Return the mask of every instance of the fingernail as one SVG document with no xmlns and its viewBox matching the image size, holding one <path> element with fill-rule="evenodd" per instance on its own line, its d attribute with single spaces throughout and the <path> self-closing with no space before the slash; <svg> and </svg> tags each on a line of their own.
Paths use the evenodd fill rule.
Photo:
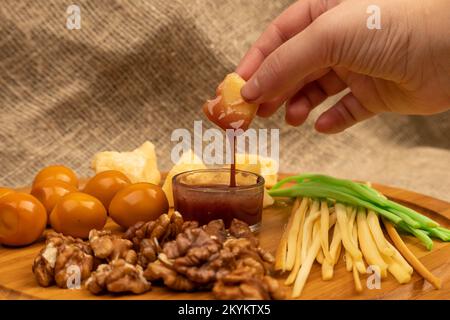
<svg viewBox="0 0 450 320">
<path fill-rule="evenodd" d="M 326 134 L 333 134 L 341 132 L 344 129 L 339 128 L 333 120 L 328 117 L 324 116 L 323 117 L 319 117 L 315 124 L 315 128 L 318 132 Z"/>
<path fill-rule="evenodd" d="M 244 99 L 245 100 L 249 102 L 253 102 L 257 100 L 260 96 L 261 94 L 260 87 L 258 82 L 257 77 L 253 77 L 242 87 L 241 92 L 241 94 Z"/>
<path fill-rule="evenodd" d="M 318 132 L 325 133 L 330 130 L 330 129 L 332 126 L 332 121 L 330 121 L 329 117 L 324 116 L 322 115 L 316 120 L 315 124 L 315 128 Z"/>
</svg>

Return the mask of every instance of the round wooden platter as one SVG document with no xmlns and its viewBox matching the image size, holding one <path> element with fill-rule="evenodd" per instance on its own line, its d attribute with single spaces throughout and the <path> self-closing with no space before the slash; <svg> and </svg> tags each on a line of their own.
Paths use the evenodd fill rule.
<svg viewBox="0 0 450 320">
<path fill-rule="evenodd" d="M 381 287 L 377 289 L 368 289 L 366 285 L 366 277 L 362 278 L 364 289 L 362 293 L 357 293 L 354 289 L 352 274 L 345 270 L 345 264 L 341 255 L 340 262 L 336 265 L 333 279 L 324 282 L 321 278 L 321 268 L 319 264 L 314 264 L 300 299 L 450 299 L 450 243 L 444 243 L 440 241 L 434 241 L 434 247 L 432 251 L 428 251 L 414 238 L 405 236 L 405 241 L 408 246 L 427 268 L 442 280 L 443 284 L 440 290 L 435 289 L 415 272 L 409 284 L 399 285 L 391 275 L 381 281 Z M 213 299 L 212 295 L 208 292 L 181 293 L 154 286 L 150 292 L 140 295 L 108 295 L 94 296 L 84 289 L 75 290 L 61 289 L 56 287 L 42 288 L 36 282 L 31 269 L 32 261 L 44 244 L 42 240 L 32 245 L 22 248 L 16 248 L 0 247 L 0 299 Z M 417 193 L 396 188 L 379 185 L 373 186 L 390 198 L 400 202 L 434 219 L 444 226 L 450 227 L 450 203 Z M 292 202 L 286 201 L 278 201 L 275 205 L 264 210 L 262 225 L 259 236 L 262 247 L 274 254 L 290 213 Z M 120 229 L 113 221 L 108 221 L 107 228 L 116 230 Z M 276 275 L 281 284 L 287 275 Z M 21 191 L 29 191 L 26 187 Z"/>
</svg>

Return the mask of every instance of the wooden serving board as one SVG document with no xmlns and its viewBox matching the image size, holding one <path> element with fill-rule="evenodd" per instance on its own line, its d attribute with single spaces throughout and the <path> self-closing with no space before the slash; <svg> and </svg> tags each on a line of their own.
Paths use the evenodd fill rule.
<svg viewBox="0 0 450 320">
<path fill-rule="evenodd" d="M 405 236 L 405 242 L 412 251 L 431 272 L 442 279 L 443 284 L 442 289 L 436 290 L 415 272 L 409 284 L 399 285 L 391 275 L 382 280 L 380 289 L 367 289 L 365 285 L 366 277 L 362 277 L 364 291 L 358 294 L 354 289 L 352 274 L 345 270 L 345 264 L 341 255 L 340 262 L 336 265 L 333 279 L 329 281 L 322 281 L 321 276 L 321 268 L 319 264 L 314 264 L 300 299 L 450 299 L 450 243 L 435 241 L 433 251 L 428 251 L 414 238 Z M 42 288 L 36 283 L 31 268 L 33 260 L 43 245 L 43 240 L 28 247 L 20 248 L 14 248 L 0 247 L 0 299 L 213 299 L 212 295 L 208 292 L 180 293 L 154 286 L 151 291 L 142 295 L 112 295 L 94 296 L 84 289 L 77 290 L 61 289 L 54 286 L 49 288 Z M 400 202 L 434 219 L 442 225 L 450 227 L 450 203 L 420 194 L 396 188 L 379 185 L 373 186 L 392 199 Z M 279 242 L 282 233 L 291 211 L 292 202 L 287 200 L 278 202 L 273 206 L 264 210 L 262 225 L 259 235 L 262 247 L 274 253 Z M 110 220 L 106 227 L 115 230 L 120 228 Z M 278 275 L 281 284 L 287 275 Z"/>
</svg>

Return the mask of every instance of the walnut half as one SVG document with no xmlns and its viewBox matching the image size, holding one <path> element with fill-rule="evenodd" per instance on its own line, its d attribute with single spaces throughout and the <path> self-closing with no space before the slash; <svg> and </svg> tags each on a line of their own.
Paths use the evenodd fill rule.
<svg viewBox="0 0 450 320">
<path fill-rule="evenodd" d="M 122 259 L 114 260 L 108 264 L 103 264 L 98 267 L 96 271 L 91 274 L 85 285 L 90 292 L 94 294 L 99 294 L 103 292 L 121 293 L 130 292 L 137 294 L 143 293 L 151 289 L 151 284 L 143 277 L 143 269 L 138 265 L 133 265 Z"/>
<path fill-rule="evenodd" d="M 58 248 L 58 254 L 56 260 L 54 272 L 55 276 L 55 281 L 57 285 L 61 288 L 66 288 L 70 285 L 68 283 L 71 277 L 79 277 L 78 281 L 81 282 L 87 279 L 90 275 L 93 269 L 94 265 L 94 259 L 92 255 L 88 255 L 78 247 L 71 244 L 68 245 L 63 245 Z"/>
<path fill-rule="evenodd" d="M 32 270 L 39 285 L 43 287 L 48 287 L 54 283 L 54 268 L 56 263 L 56 259 L 58 252 L 58 248 L 52 243 L 48 243 L 40 252 L 36 257 L 32 266 Z"/>
<path fill-rule="evenodd" d="M 195 290 L 198 286 L 197 284 L 188 279 L 183 275 L 178 273 L 160 261 L 156 261 L 148 265 L 148 266 L 144 273 L 145 278 L 151 281 L 155 281 L 162 280 L 165 286 L 173 290 L 180 291 L 191 291 Z"/>
<path fill-rule="evenodd" d="M 135 264 L 137 260 L 137 256 L 136 252 L 132 248 L 133 244 L 130 240 L 124 239 L 117 235 L 113 235 L 110 230 L 97 231 L 99 230 L 91 230 L 89 234 L 89 242 L 95 256 L 100 259 L 105 259 L 109 262 L 119 259 L 123 259 L 129 263 Z"/>
<path fill-rule="evenodd" d="M 174 212 L 171 214 L 163 214 L 156 221 L 142 222 L 138 223 L 128 229 L 123 236 L 122 238 L 132 242 L 137 253 L 137 263 L 145 269 L 149 263 L 154 262 L 157 258 L 162 246 L 165 242 L 173 240 L 182 230 L 193 227 L 193 223 L 185 224 L 182 217 L 178 212 Z"/>
<path fill-rule="evenodd" d="M 256 277 L 252 276 L 252 271 L 247 268 L 238 268 L 215 283 L 212 291 L 216 299 L 225 300 L 258 300 L 283 299 L 285 296 L 285 290 L 280 285 L 277 280 L 269 276 L 258 276 Z"/>
<path fill-rule="evenodd" d="M 64 236 L 54 232 L 48 232 L 47 237 L 46 244 L 35 259 L 32 268 L 32 270 L 39 285 L 45 287 L 49 286 L 56 282 L 59 287 L 64 288 L 68 286 L 68 281 L 71 276 L 79 277 L 80 282 L 86 279 L 90 274 L 94 266 L 92 251 L 87 243 L 82 240 Z"/>
</svg>

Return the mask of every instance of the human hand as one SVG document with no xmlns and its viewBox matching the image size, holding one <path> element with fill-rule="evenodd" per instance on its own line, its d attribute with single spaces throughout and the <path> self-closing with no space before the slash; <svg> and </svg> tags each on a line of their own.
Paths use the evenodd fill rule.
<svg viewBox="0 0 450 320">
<path fill-rule="evenodd" d="M 301 0 L 292 5 L 276 18 L 250 49 L 236 70 L 247 82 L 240 92 L 246 101 L 260 104 L 258 116 L 269 117 L 286 101 L 286 122 L 294 126 L 302 124 L 313 109 L 328 97 L 350 88 L 351 92 L 320 116 L 315 125 L 317 131 L 325 133 L 337 133 L 361 121 L 383 112 L 394 112 L 404 114 L 434 114 L 450 109 L 450 20 L 448 16 L 450 9 L 450 0 L 412 1 L 408 0 Z M 370 15 L 367 11 L 369 6 L 375 4 L 381 9 L 381 29 L 368 29 L 366 22 Z"/>
</svg>

